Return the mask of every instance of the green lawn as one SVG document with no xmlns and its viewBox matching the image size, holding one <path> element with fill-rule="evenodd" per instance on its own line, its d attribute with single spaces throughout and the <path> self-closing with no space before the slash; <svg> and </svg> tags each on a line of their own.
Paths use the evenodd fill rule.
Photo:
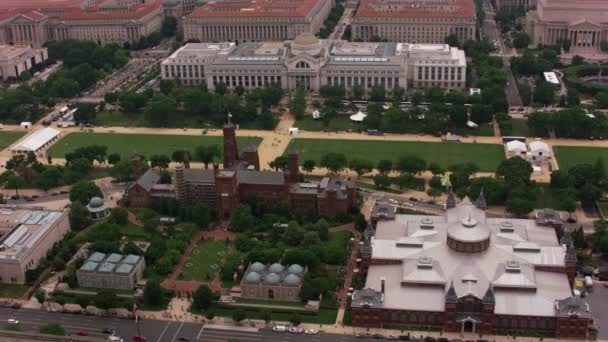
<svg viewBox="0 0 608 342">
<path fill-rule="evenodd" d="M 316 160 L 318 166 L 321 157 L 325 154 L 331 152 L 343 153 L 348 159 L 353 157 L 366 158 L 376 164 L 379 160 L 386 159 L 397 161 L 401 156 L 410 155 L 415 155 L 425 159 L 427 163 L 435 162 L 445 168 L 461 163 L 472 162 L 477 164 L 481 171 L 493 172 L 505 157 L 503 146 L 496 144 L 461 143 L 431 142 L 418 142 L 365 140 L 305 139 L 299 138 L 291 141 L 288 151 L 291 147 L 296 147 L 300 152 L 299 159 L 301 163 L 308 159 Z"/>
<path fill-rule="evenodd" d="M 122 234 L 130 238 L 142 240 L 142 239 L 147 241 L 148 237 L 143 227 L 140 227 L 130 222 L 124 226 L 120 226 L 120 230 Z"/>
<path fill-rule="evenodd" d="M 551 188 L 549 184 L 539 183 L 536 185 L 537 191 L 537 199 L 535 207 L 539 209 L 546 208 L 552 208 L 558 210 L 560 209 L 560 196 L 556 196 L 555 189 Z"/>
<path fill-rule="evenodd" d="M 68 153 L 79 147 L 87 146 L 95 144 L 108 146 L 108 153 L 120 152 L 122 159 L 129 159 L 136 153 L 148 157 L 155 154 L 164 154 L 170 156 L 175 150 L 184 149 L 194 150 L 196 146 L 207 145 L 216 145 L 221 148 L 223 136 L 169 135 L 141 134 L 95 133 L 82 133 L 78 132 L 69 134 L 52 146 L 49 152 L 54 157 L 63 157 Z M 237 137 L 240 150 L 248 143 L 260 144 L 261 138 L 251 137 Z"/>
<path fill-rule="evenodd" d="M 349 115 L 339 115 L 332 119 L 327 127 L 324 124 L 323 120 L 315 120 L 310 116 L 306 116 L 302 119 L 298 120 L 294 123 L 294 127 L 297 127 L 302 130 L 307 131 L 331 131 L 331 132 L 352 130 L 354 132 L 358 132 L 363 129 L 363 125 L 354 123 L 350 120 Z"/>
<path fill-rule="evenodd" d="M 562 146 L 554 146 L 553 150 L 558 163 L 561 170 L 567 171 L 572 167 L 578 164 L 584 163 L 593 164 L 600 158 L 606 163 L 608 160 L 608 148 L 592 147 L 584 147 Z"/>
<path fill-rule="evenodd" d="M 521 119 L 511 119 L 510 122 L 512 126 L 511 136 L 523 136 L 525 137 L 530 136 L 529 128 L 528 127 L 527 120 Z"/>
<path fill-rule="evenodd" d="M 3 131 L 1 132 L 0 133 L 0 150 L 3 150 L 9 146 L 20 138 L 26 134 L 26 132 L 8 131 Z"/>
<path fill-rule="evenodd" d="M 242 298 L 237 298 L 235 299 L 237 303 L 246 304 L 264 305 L 279 306 L 293 307 L 300 308 L 304 308 L 305 304 L 301 302 L 291 302 L 283 301 L 265 300 L 261 300 Z"/>
<path fill-rule="evenodd" d="M 0 284 L 0 298 L 16 298 L 20 297 L 28 290 L 29 286 L 24 285 L 8 284 Z"/>
<path fill-rule="evenodd" d="M 224 257 L 227 252 L 227 249 L 225 241 L 208 240 L 201 240 L 197 245 L 182 268 L 179 277 L 180 280 L 210 281 L 220 269 Z"/>
</svg>

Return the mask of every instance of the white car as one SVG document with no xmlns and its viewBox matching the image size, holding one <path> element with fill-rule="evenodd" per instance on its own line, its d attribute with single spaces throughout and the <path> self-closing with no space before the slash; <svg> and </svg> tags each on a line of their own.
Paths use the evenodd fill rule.
<svg viewBox="0 0 608 342">
<path fill-rule="evenodd" d="M 15 325 L 19 324 L 19 321 L 13 318 L 9 318 L 11 319 L 8 319 L 8 324 Z"/>
<path fill-rule="evenodd" d="M 305 334 L 310 335 L 314 335 L 318 334 L 318 330 L 311 329 L 307 329 L 306 331 L 305 329 Z"/>
<path fill-rule="evenodd" d="M 117 336 L 116 336 L 113 335 L 108 337 L 108 341 L 117 342 L 122 342 L 125 341 L 121 338 Z"/>
<path fill-rule="evenodd" d="M 299 327 L 294 326 L 290 328 L 289 331 L 291 333 L 299 334 L 303 333 L 303 329 Z"/>
<path fill-rule="evenodd" d="M 276 332 L 284 332 L 288 330 L 288 328 L 286 326 L 282 325 L 276 325 L 274 326 L 273 326 L 272 330 Z"/>
</svg>

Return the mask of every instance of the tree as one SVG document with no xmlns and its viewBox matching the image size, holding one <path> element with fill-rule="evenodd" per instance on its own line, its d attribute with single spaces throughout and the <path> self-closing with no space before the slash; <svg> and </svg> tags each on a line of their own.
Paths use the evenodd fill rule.
<svg viewBox="0 0 608 342">
<path fill-rule="evenodd" d="M 514 47 L 519 49 L 526 48 L 527 48 L 530 43 L 531 43 L 531 39 L 529 35 L 527 33 L 523 32 L 518 32 L 513 34 L 513 38 L 512 42 Z"/>
<path fill-rule="evenodd" d="M 39 288 L 34 292 L 34 296 L 38 301 L 38 302 L 42 304 L 45 301 L 46 297 L 46 293 L 43 288 Z"/>
<path fill-rule="evenodd" d="M 172 153 L 171 160 L 177 163 L 181 163 L 187 160 L 190 160 L 191 158 L 191 153 L 187 150 L 177 150 Z"/>
<path fill-rule="evenodd" d="M 374 174 L 373 180 L 376 188 L 379 189 L 384 189 L 390 186 L 391 182 L 391 178 L 386 174 L 384 173 L 380 173 L 375 175 Z"/>
<path fill-rule="evenodd" d="M 442 191 L 436 188 L 430 188 L 427 190 L 427 194 L 433 198 L 433 201 L 435 201 L 436 197 L 441 196 L 442 192 Z"/>
<path fill-rule="evenodd" d="M 379 160 L 378 163 L 377 168 L 380 172 L 381 173 L 389 173 L 393 168 L 393 164 L 391 160 Z"/>
<path fill-rule="evenodd" d="M 199 203 L 194 205 L 192 209 L 192 221 L 198 225 L 200 229 L 207 229 L 208 225 L 211 220 L 211 213 L 212 215 L 211 209 L 207 205 Z"/>
<path fill-rule="evenodd" d="M 159 167 L 160 169 L 164 169 L 168 168 L 171 161 L 169 157 L 166 155 L 161 155 L 155 154 L 150 157 L 150 166 L 154 168 L 155 167 Z"/>
<path fill-rule="evenodd" d="M 235 88 L 235 94 L 236 94 L 240 97 L 242 97 L 244 94 L 246 90 L 245 89 L 241 84 L 238 84 Z"/>
<path fill-rule="evenodd" d="M 112 291 L 103 289 L 103 290 L 98 291 L 93 300 L 94 303 L 96 307 L 101 308 L 99 309 L 107 310 L 111 308 L 115 305 L 117 301 L 117 297 L 115 293 Z"/>
<path fill-rule="evenodd" d="M 426 169 L 426 161 L 422 158 L 415 156 L 411 155 L 409 156 L 405 156 L 400 158 L 397 164 L 397 168 L 401 173 L 418 174 Z"/>
<path fill-rule="evenodd" d="M 233 321 L 239 324 L 239 323 L 247 318 L 247 316 L 246 312 L 240 309 L 238 309 L 233 312 L 232 317 Z"/>
<path fill-rule="evenodd" d="M 360 177 L 365 174 L 371 172 L 373 169 L 373 164 L 372 162 L 368 160 L 358 159 L 352 159 L 349 164 L 349 168 L 355 172 L 357 173 L 358 177 Z"/>
<path fill-rule="evenodd" d="M 384 102 L 386 98 L 386 91 L 384 87 L 384 86 L 379 85 L 375 85 L 371 87 L 370 92 L 370 100 L 374 102 Z"/>
<path fill-rule="evenodd" d="M 36 186 L 41 189 L 46 191 L 50 189 L 60 185 L 62 181 L 63 177 L 63 171 L 58 167 L 46 167 L 42 173 L 40 173 L 36 179 Z"/>
<path fill-rule="evenodd" d="M 568 172 L 561 170 L 556 170 L 551 173 L 551 182 L 550 180 L 551 187 L 556 188 L 567 188 L 573 185 L 573 180 L 571 176 Z"/>
<path fill-rule="evenodd" d="M 112 223 L 122 226 L 126 225 L 128 222 L 128 213 L 127 209 L 120 207 L 115 207 L 117 208 L 113 208 L 111 212 L 109 221 Z"/>
<path fill-rule="evenodd" d="M 211 289 L 206 285 L 200 285 L 196 291 L 193 296 L 193 302 L 198 309 L 207 310 L 210 306 L 214 298 L 214 295 Z"/>
<path fill-rule="evenodd" d="M 219 157 L 220 153 L 220 148 L 216 145 L 206 145 L 204 146 L 198 146 L 195 150 L 195 155 L 198 160 L 205 164 L 205 168 L 208 169 L 208 165 L 214 161 L 216 157 Z"/>
<path fill-rule="evenodd" d="M 301 322 L 301 318 L 299 314 L 295 313 L 294 313 L 290 316 L 289 321 L 293 326 L 298 326 Z"/>
<path fill-rule="evenodd" d="M 215 89 L 215 93 L 221 96 L 223 96 L 227 93 L 228 89 L 226 84 L 222 82 L 220 82 L 216 84 Z"/>
<path fill-rule="evenodd" d="M 572 64 L 575 65 L 580 65 L 584 64 L 585 61 L 583 57 L 579 55 L 575 55 L 572 59 Z"/>
<path fill-rule="evenodd" d="M 69 193 L 69 198 L 72 203 L 77 201 L 84 205 L 87 205 L 92 197 L 103 197 L 103 194 L 99 187 L 94 183 L 89 181 L 84 180 L 78 182 L 73 185 Z"/>
<path fill-rule="evenodd" d="M 282 170 L 286 170 L 288 166 L 288 160 L 286 156 L 279 156 L 269 163 L 269 166 L 276 170 L 274 171 Z"/>
<path fill-rule="evenodd" d="M 143 298 L 144 303 L 151 306 L 158 306 L 162 303 L 163 299 L 163 293 L 162 289 L 158 280 L 151 279 L 146 282 L 146 285 L 144 289 Z"/>
<path fill-rule="evenodd" d="M 333 173 L 337 173 L 344 169 L 347 164 L 347 160 L 344 154 L 340 153 L 335 153 L 331 152 L 326 154 L 321 157 L 320 165 L 328 169 Z"/>
<path fill-rule="evenodd" d="M 251 212 L 251 208 L 246 204 L 242 204 L 237 207 L 232 214 L 230 221 L 230 230 L 236 232 L 242 232 L 248 230 L 252 228 L 255 222 L 255 218 L 253 216 Z"/>
<path fill-rule="evenodd" d="M 169 96 L 159 95 L 155 96 L 149 101 L 144 110 L 144 114 L 149 121 L 152 126 L 157 127 L 164 127 L 168 124 L 171 117 L 176 111 L 177 106 L 174 98 Z"/>
<path fill-rule="evenodd" d="M 177 31 L 177 18 L 173 16 L 165 16 L 162 22 L 161 31 L 161 33 L 163 37 L 169 37 L 175 35 Z"/>
<path fill-rule="evenodd" d="M 362 85 L 358 84 L 356 84 L 351 88 L 352 96 L 354 99 L 359 100 L 363 99 L 365 93 L 365 89 Z"/>
<path fill-rule="evenodd" d="M 594 104 L 599 108 L 604 109 L 608 108 L 608 91 L 604 91 L 602 92 L 598 92 L 593 99 Z"/>
<path fill-rule="evenodd" d="M 122 252 L 127 255 L 131 254 L 136 255 L 142 255 L 145 253 L 132 241 L 128 241 L 124 246 Z"/>
<path fill-rule="evenodd" d="M 214 312 L 210 310 L 206 310 L 205 313 L 205 318 L 211 321 L 215 316 Z"/>
<path fill-rule="evenodd" d="M 529 162 L 521 158 L 510 158 L 503 161 L 498 167 L 496 171 L 496 176 L 504 178 L 507 183 L 512 187 L 522 184 L 526 184 L 528 183 L 533 170 Z"/>
<path fill-rule="evenodd" d="M 308 172 L 309 174 L 314 170 L 316 163 L 314 160 L 312 160 L 308 159 L 310 160 L 305 160 L 302 167 L 304 171 Z"/>
<path fill-rule="evenodd" d="M 363 232 L 366 229 L 368 224 L 366 219 L 364 215 L 360 213 L 358 213 L 355 217 L 354 224 L 355 222 L 355 229 L 359 231 L 359 232 Z"/>
<path fill-rule="evenodd" d="M 460 47 L 460 43 L 457 36 L 455 34 L 451 34 L 445 38 L 445 43 L 451 46 L 452 47 Z"/>
<path fill-rule="evenodd" d="M 527 198 L 518 196 L 514 196 L 508 200 L 506 210 L 518 216 L 523 216 L 531 212 L 534 208 L 534 202 Z"/>
<path fill-rule="evenodd" d="M 176 88 L 176 84 L 174 80 L 166 79 L 162 79 L 159 83 L 159 87 L 162 94 L 166 95 L 170 95 L 172 91 Z"/>
<path fill-rule="evenodd" d="M 262 313 L 262 317 L 266 325 L 267 326 L 268 326 L 272 319 L 272 312 L 268 310 L 264 310 Z"/>
<path fill-rule="evenodd" d="M 435 162 L 431 162 L 428 166 L 428 170 L 434 175 L 441 175 L 445 173 L 445 171 L 439 164 Z"/>
<path fill-rule="evenodd" d="M 70 226 L 72 230 L 77 231 L 81 230 L 91 224 L 91 219 L 88 210 L 81 202 L 77 201 L 71 204 L 70 207 L 69 217 Z"/>
<path fill-rule="evenodd" d="M 543 80 L 538 83 L 534 91 L 534 100 L 539 103 L 543 105 L 549 105 L 554 103 L 555 97 L 555 86 Z"/>
<path fill-rule="evenodd" d="M 306 108 L 306 91 L 302 88 L 298 88 L 295 93 L 292 99 L 291 104 L 291 111 L 295 118 L 299 120 L 303 118 Z"/>
<path fill-rule="evenodd" d="M 121 159 L 121 157 L 119 153 L 112 153 L 108 155 L 107 159 L 108 163 L 112 165 L 116 165 Z"/>
<path fill-rule="evenodd" d="M 398 85 L 395 85 L 393 89 L 392 94 L 393 101 L 400 101 L 403 97 L 405 93 L 405 89 L 402 87 Z"/>
</svg>

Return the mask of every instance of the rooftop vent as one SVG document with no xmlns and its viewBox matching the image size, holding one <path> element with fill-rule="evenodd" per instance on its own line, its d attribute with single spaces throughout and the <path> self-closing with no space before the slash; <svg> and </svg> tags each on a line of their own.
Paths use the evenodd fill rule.
<svg viewBox="0 0 608 342">
<path fill-rule="evenodd" d="M 500 232 L 503 233 L 513 233 L 514 231 L 514 227 L 512 222 L 506 221 L 502 221 L 500 224 Z"/>
<path fill-rule="evenodd" d="M 421 221 L 420 228 L 429 230 L 434 229 L 434 227 L 433 220 L 430 218 L 423 218 Z"/>
<path fill-rule="evenodd" d="M 432 269 L 433 261 L 434 260 L 430 257 L 422 256 L 423 257 L 419 257 L 417 263 L 417 267 L 420 269 Z"/>
<path fill-rule="evenodd" d="M 521 271 L 521 267 L 519 262 L 514 260 L 511 260 L 506 262 L 505 267 L 506 272 L 514 273 L 518 273 Z"/>
<path fill-rule="evenodd" d="M 423 241 L 422 241 L 418 239 L 406 237 L 402 237 L 396 242 L 396 246 L 398 247 L 409 248 L 422 248 L 423 246 Z"/>
</svg>

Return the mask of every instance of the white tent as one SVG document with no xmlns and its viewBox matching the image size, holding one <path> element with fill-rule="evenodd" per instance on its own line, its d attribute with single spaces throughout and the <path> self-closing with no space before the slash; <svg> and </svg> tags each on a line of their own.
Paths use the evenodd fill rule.
<svg viewBox="0 0 608 342">
<path fill-rule="evenodd" d="M 297 135 L 299 132 L 299 128 L 295 127 L 290 127 L 288 130 L 289 135 Z"/>
<path fill-rule="evenodd" d="M 20 126 L 25 129 L 27 129 L 31 127 L 32 125 L 32 123 L 30 122 L 21 122 Z"/>
<path fill-rule="evenodd" d="M 511 155 L 516 155 L 523 156 L 527 152 L 527 148 L 526 144 L 522 142 L 517 140 L 513 140 L 506 143 L 506 145 L 507 153 Z"/>
<path fill-rule="evenodd" d="M 478 124 L 477 124 L 474 122 L 469 120 L 468 122 L 467 120 L 467 126 L 470 128 L 475 128 L 479 127 Z"/>
<path fill-rule="evenodd" d="M 48 146 L 52 142 L 54 141 L 60 136 L 61 132 L 57 130 L 52 128 L 46 127 L 47 128 L 40 129 L 34 132 L 28 136 L 20 142 L 11 147 L 11 152 L 16 153 L 20 153 L 34 152 L 36 153 L 43 148 Z"/>
<path fill-rule="evenodd" d="M 319 119 L 321 118 L 321 114 L 318 110 L 314 110 L 312 114 L 313 119 Z"/>
<path fill-rule="evenodd" d="M 359 112 L 350 116 L 350 120 L 356 122 L 363 122 L 363 121 L 367 116 L 367 115 L 360 111 Z"/>
<path fill-rule="evenodd" d="M 530 150 L 533 158 L 534 157 L 548 157 L 551 155 L 551 151 L 548 145 L 545 143 L 541 141 L 534 141 L 529 144 Z"/>
</svg>

